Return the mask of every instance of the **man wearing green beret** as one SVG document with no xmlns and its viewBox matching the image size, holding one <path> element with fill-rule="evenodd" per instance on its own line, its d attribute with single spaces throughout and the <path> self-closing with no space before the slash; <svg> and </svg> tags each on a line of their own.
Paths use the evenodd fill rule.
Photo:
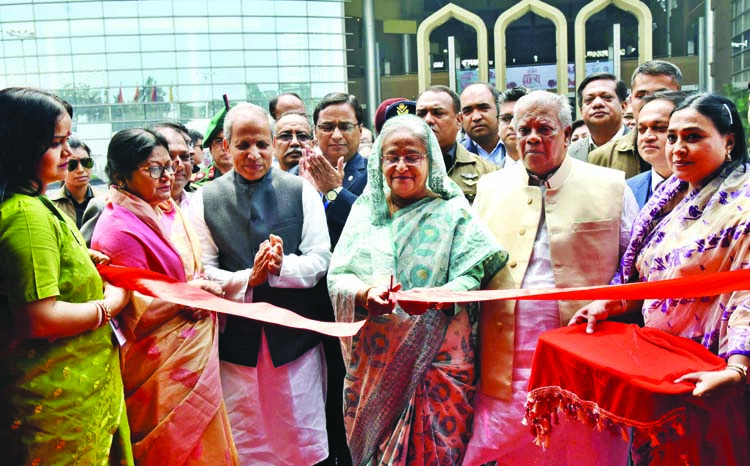
<svg viewBox="0 0 750 466">
<path fill-rule="evenodd" d="M 204 145 L 207 146 L 212 157 L 212 163 L 197 173 L 192 176 L 191 183 L 195 186 L 200 187 L 219 177 L 225 173 L 232 169 L 232 158 L 223 147 L 224 134 L 223 127 L 225 116 L 227 112 L 226 108 L 222 108 L 220 112 L 215 115 L 207 127 Z"/>
</svg>

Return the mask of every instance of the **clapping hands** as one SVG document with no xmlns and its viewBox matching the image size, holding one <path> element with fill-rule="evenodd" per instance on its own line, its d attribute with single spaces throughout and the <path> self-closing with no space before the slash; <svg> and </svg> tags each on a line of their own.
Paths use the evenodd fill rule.
<svg viewBox="0 0 750 466">
<path fill-rule="evenodd" d="M 320 193 L 325 193 L 331 190 L 339 187 L 343 185 L 344 161 L 340 156 L 335 167 L 320 153 L 319 148 L 307 150 L 307 155 L 300 160 L 299 169 L 300 176 L 312 183 Z"/>
<path fill-rule="evenodd" d="M 254 287 L 266 282 L 268 278 L 269 273 L 276 276 L 280 275 L 283 261 L 283 240 L 278 236 L 271 234 L 268 239 L 261 243 L 260 247 L 255 257 L 252 273 L 248 285 Z"/>
</svg>

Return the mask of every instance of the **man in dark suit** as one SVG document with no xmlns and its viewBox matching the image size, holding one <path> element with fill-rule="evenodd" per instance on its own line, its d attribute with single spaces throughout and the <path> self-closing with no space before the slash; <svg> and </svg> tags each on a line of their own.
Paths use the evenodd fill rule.
<svg viewBox="0 0 750 466">
<path fill-rule="evenodd" d="M 363 115 L 363 111 L 355 96 L 342 93 L 332 93 L 325 96 L 314 110 L 313 117 L 315 134 L 320 151 L 313 151 L 301 159 L 299 165 L 299 175 L 309 180 L 317 189 L 324 203 L 327 223 L 332 249 L 337 243 L 353 204 L 362 193 L 367 181 L 367 160 L 358 153 Z M 323 344 L 326 357 L 328 390 L 326 405 L 326 417 L 330 456 L 322 465 L 347 466 L 353 464 L 347 444 L 343 420 L 342 398 L 345 369 L 338 339 L 323 337 Z"/>
<path fill-rule="evenodd" d="M 671 170 L 667 162 L 666 146 L 667 142 L 667 131 L 671 112 L 685 97 L 685 93 L 673 91 L 661 91 L 643 98 L 643 103 L 640 109 L 637 124 L 637 146 L 638 152 L 643 159 L 651 165 L 651 170 L 645 172 L 626 180 L 634 194 L 639 207 L 642 209 L 653 193 L 663 181 L 671 175 Z"/>
<path fill-rule="evenodd" d="M 353 204 L 362 192 L 367 182 L 367 160 L 358 153 L 360 134 L 363 117 L 363 111 L 355 96 L 342 93 L 332 93 L 325 96 L 316 107 L 313 114 L 316 138 L 320 152 L 314 152 L 300 162 L 300 175 L 306 177 L 316 187 L 323 197 L 326 209 L 326 215 L 332 247 L 335 247 Z"/>
<path fill-rule="evenodd" d="M 639 209 L 642 209 L 653 193 L 652 180 L 652 170 L 640 174 L 626 180 L 626 182 L 633 192 L 638 204 Z"/>
</svg>

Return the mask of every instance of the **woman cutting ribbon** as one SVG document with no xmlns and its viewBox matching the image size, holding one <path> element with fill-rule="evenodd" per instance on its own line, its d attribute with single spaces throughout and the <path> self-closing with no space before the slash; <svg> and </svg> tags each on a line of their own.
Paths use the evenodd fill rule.
<svg viewBox="0 0 750 466">
<path fill-rule="evenodd" d="M 471 432 L 472 402 L 475 390 L 474 345 L 476 334 L 476 311 L 453 308 L 447 313 L 433 310 L 420 315 L 407 315 L 392 299 L 390 292 L 400 288 L 389 285 L 393 277 L 405 289 L 440 287 L 454 291 L 477 289 L 491 279 L 507 260 L 507 253 L 500 250 L 486 230 L 473 216 L 460 189 L 447 177 L 439 145 L 434 135 L 421 119 L 411 116 L 399 116 L 387 121 L 369 159 L 367 187 L 352 209 L 341 238 L 334 252 L 328 277 L 330 293 L 338 321 L 350 322 L 366 318 L 366 323 L 357 335 L 342 342 L 347 371 L 344 394 L 344 413 L 348 442 L 355 465 L 460 464 Z"/>
</svg>

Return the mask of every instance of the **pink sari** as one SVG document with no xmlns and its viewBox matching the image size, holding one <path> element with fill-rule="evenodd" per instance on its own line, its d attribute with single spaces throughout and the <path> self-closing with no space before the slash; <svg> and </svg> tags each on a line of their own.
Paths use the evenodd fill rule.
<svg viewBox="0 0 750 466">
<path fill-rule="evenodd" d="M 238 461 L 222 396 L 218 359 L 218 328 L 215 314 L 201 321 L 193 321 L 176 305 L 135 293 L 130 303 L 119 315 L 120 326 L 127 340 L 121 351 L 121 367 L 135 460 L 137 465 L 236 465 Z M 107 205 L 98 222 L 92 240 L 92 247 L 108 255 L 112 264 L 150 269 L 183 281 L 198 277 L 201 269 L 199 247 L 191 229 L 177 206 L 170 201 L 163 203 L 158 212 L 140 199 L 112 187 Z"/>
</svg>

